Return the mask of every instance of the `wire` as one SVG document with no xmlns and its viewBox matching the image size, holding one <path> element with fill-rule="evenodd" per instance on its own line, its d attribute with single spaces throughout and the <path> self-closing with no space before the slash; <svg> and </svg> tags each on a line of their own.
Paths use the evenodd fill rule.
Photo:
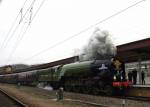
<svg viewBox="0 0 150 107">
<path fill-rule="evenodd" d="M 0 49 L 3 49 L 3 47 L 9 36 L 9 35 L 13 28 L 20 14 L 20 12 L 21 10 L 20 10 L 17 16 L 11 26 L 5 38 L 4 37 L 4 41 L 3 41 L 1 46 Z M 24 7 L 27 1 L 27 0 L 23 3 L 23 4 L 21 9 Z"/>
<path fill-rule="evenodd" d="M 4 45 L 8 38 L 10 33 L 12 30 L 20 14 L 20 11 L 22 10 L 20 10 L 17 16 L 11 26 L 5 38 L 4 37 L 4 41 L 3 41 L 1 46 L 0 49 L 3 49 L 4 47 Z M 21 9 L 24 7 L 27 1 L 28 0 L 24 0 L 26 1 L 24 2 Z"/>
<path fill-rule="evenodd" d="M 13 37 L 13 36 L 17 30 L 20 25 L 21 22 L 19 22 L 13 31 L 11 35 L 7 40 L 4 46 L 3 46 L 5 49 L 8 43 Z M 28 12 L 29 10 L 30 12 L 30 10 L 34 4 L 35 2 L 35 0 L 33 0 L 33 1 L 30 6 L 26 11 L 21 20 L 23 20 Z M 21 9 L 23 9 L 22 7 Z"/>
<path fill-rule="evenodd" d="M 33 17 L 31 22 L 32 22 L 41 8 L 45 1 L 46 0 L 43 0 L 40 5 L 36 12 L 35 13 Z"/>
<path fill-rule="evenodd" d="M 18 46 L 17 44 L 19 44 L 23 38 L 23 36 L 21 34 L 24 28 L 25 24 L 25 22 L 22 26 L 21 31 L 20 30 L 19 35 L 15 44 L 12 50 L 9 55 L 8 59 L 7 59 L 6 63 L 8 63 L 16 50 Z"/>
<path fill-rule="evenodd" d="M 12 50 L 9 55 L 9 56 L 7 60 L 7 64 L 8 62 L 11 58 L 16 50 L 18 46 L 18 45 L 21 41 L 23 39 L 24 33 L 21 35 L 23 29 L 25 25 L 25 23 L 24 23 L 19 34 L 18 39 L 15 44 Z M 35 2 L 35 0 L 33 0 L 33 1 L 30 6 L 25 13 L 22 18 L 25 18 L 26 15 L 29 10 L 30 12 L 30 10 L 33 6 Z M 17 29 L 20 24 L 20 22 L 14 31 L 12 35 L 14 35 L 14 33 L 15 33 Z M 24 32 L 26 32 L 27 29 L 28 28 L 26 28 Z M 27 27 L 30 25 L 28 23 L 28 26 Z M 9 40 L 11 39 L 10 37 Z M 23 20 L 24 19 L 22 19 L 22 20 Z M 12 37 L 12 36 L 11 35 L 11 37 Z"/>
<path fill-rule="evenodd" d="M 13 55 L 13 54 L 16 50 L 18 46 L 18 45 L 21 41 L 23 38 L 23 37 L 27 31 L 29 27 L 31 24 L 31 23 L 34 19 L 42 6 L 44 4 L 45 0 L 43 0 L 35 13 L 32 19 L 31 18 L 30 16 L 30 21 L 28 25 L 24 31 L 22 35 L 19 35 L 20 37 L 21 38 L 17 40 L 19 41 L 15 42 L 17 43 L 16 46 L 15 45 L 9 56 L 7 62 L 8 64 L 8 62 Z M 33 6 L 36 0 L 33 0 L 32 4 L 30 6 L 27 10 L 23 17 L 24 18 L 27 13 L 27 11 L 31 11 L 30 10 Z M 21 32 L 19 33 L 21 34 Z M 22 26 L 22 28 L 23 28 L 23 27 Z M 14 32 L 15 32 L 15 31 L 14 30 Z"/>
<path fill-rule="evenodd" d="M 40 54 L 53 48 L 71 39 L 83 33 L 97 25 L 104 22 L 105 21 L 106 21 L 122 13 L 135 6 L 139 4 L 144 1 L 145 1 L 147 0 L 142 0 L 140 1 L 139 1 L 131 5 L 126 8 L 121 10 L 114 14 L 98 22 L 88 27 L 83 30 L 82 30 L 76 34 L 74 34 L 74 35 L 59 42 L 50 47 L 43 50 L 29 57 L 22 60 L 20 61 L 24 61 L 29 60 L 36 56 L 40 55 Z"/>
</svg>

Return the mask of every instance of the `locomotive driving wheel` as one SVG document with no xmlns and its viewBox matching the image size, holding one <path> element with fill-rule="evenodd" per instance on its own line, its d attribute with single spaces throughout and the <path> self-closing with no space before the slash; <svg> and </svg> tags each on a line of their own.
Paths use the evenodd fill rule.
<svg viewBox="0 0 150 107">
<path fill-rule="evenodd" d="M 65 85 L 65 91 L 69 92 L 72 91 L 72 87 L 68 85 Z"/>
<path fill-rule="evenodd" d="M 86 94 L 90 94 L 91 90 L 91 88 L 87 86 L 83 86 L 85 87 L 82 87 L 82 92 Z"/>
<path fill-rule="evenodd" d="M 97 87 L 93 87 L 92 89 L 92 93 L 95 95 L 98 95 L 99 93 L 99 89 Z"/>
<path fill-rule="evenodd" d="M 104 88 L 106 95 L 111 96 L 113 94 L 113 90 L 112 86 L 108 85 L 107 84 Z"/>
</svg>

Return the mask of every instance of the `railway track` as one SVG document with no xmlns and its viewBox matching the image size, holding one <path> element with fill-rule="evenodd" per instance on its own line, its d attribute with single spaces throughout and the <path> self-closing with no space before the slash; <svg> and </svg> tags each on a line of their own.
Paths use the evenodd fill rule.
<svg viewBox="0 0 150 107">
<path fill-rule="evenodd" d="M 117 107 L 115 106 L 122 107 L 123 105 L 123 104 L 129 107 L 149 107 L 150 101 L 150 99 L 148 98 L 143 97 L 139 96 L 140 97 L 128 96 L 125 97 L 121 96 L 109 96 L 109 97 L 105 95 L 91 95 L 76 93 L 68 92 L 64 92 L 64 99 L 61 101 L 57 101 L 56 93 L 55 89 L 54 91 L 50 91 L 38 88 L 32 87 L 21 86 L 20 88 L 15 87 L 17 86 L 9 85 L 1 85 L 2 89 L 6 91 L 7 92 L 12 93 L 18 91 L 17 94 L 14 93 L 13 95 L 16 95 L 15 97 L 17 98 L 19 97 L 16 97 L 18 95 L 20 95 L 19 93 L 23 94 L 24 92 L 23 97 L 25 95 L 24 99 L 26 102 L 30 102 L 28 103 L 35 106 L 32 107 L 47 107 L 52 106 L 50 107 L 55 107 L 59 106 L 60 103 L 61 107 L 74 107 L 72 106 L 81 107 Z M 50 106 L 43 106 L 43 104 L 46 104 Z M 32 101 L 30 100 L 31 98 L 30 96 L 32 96 Z M 38 97 L 38 101 L 36 100 Z M 30 103 L 33 102 L 33 104 Z M 27 106 L 22 106 L 25 107 Z M 11 105 L 10 107 L 12 107 Z M 37 106 L 38 105 L 40 106 Z"/>
<path fill-rule="evenodd" d="M 1 99 L 0 97 L 1 102 L 0 103 L 0 107 L 27 107 L 29 106 L 25 104 L 19 100 L 5 92 L 4 90 L 0 89 L 0 93 Z"/>
<path fill-rule="evenodd" d="M 99 107 L 110 107 L 110 106 L 102 104 L 96 103 L 85 101 L 80 100 L 68 99 L 64 99 L 67 101 L 78 102 L 79 103 L 86 104 L 90 106 Z"/>
<path fill-rule="evenodd" d="M 150 102 L 150 96 L 149 98 L 147 97 L 141 97 L 133 96 L 130 96 L 122 98 L 125 99 L 140 101 L 146 101 Z"/>
</svg>

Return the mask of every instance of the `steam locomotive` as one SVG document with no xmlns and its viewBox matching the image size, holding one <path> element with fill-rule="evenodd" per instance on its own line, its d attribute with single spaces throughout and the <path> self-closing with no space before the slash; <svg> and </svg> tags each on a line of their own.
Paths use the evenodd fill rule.
<svg viewBox="0 0 150 107">
<path fill-rule="evenodd" d="M 89 61 L 79 62 L 68 64 L 55 66 L 48 68 L 44 69 L 34 70 L 23 72 L 10 74 L 0 75 L 0 82 L 16 84 L 29 85 L 36 85 L 40 83 L 42 83 L 46 85 L 50 85 L 54 88 L 52 89 L 57 89 L 61 87 L 63 87 L 65 91 L 78 92 L 83 93 L 94 94 L 105 93 L 109 95 L 111 95 L 115 93 L 121 92 L 128 88 L 129 85 L 127 81 L 126 81 L 124 64 L 121 60 L 117 58 L 113 58 L 112 60 L 97 60 Z"/>
</svg>

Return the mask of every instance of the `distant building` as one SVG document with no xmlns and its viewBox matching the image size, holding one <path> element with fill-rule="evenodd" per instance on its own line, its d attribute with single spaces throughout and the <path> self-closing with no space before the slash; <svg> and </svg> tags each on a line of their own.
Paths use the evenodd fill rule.
<svg viewBox="0 0 150 107">
<path fill-rule="evenodd" d="M 8 73 L 12 72 L 12 66 L 5 66 L 4 69 L 4 71 Z"/>
</svg>

